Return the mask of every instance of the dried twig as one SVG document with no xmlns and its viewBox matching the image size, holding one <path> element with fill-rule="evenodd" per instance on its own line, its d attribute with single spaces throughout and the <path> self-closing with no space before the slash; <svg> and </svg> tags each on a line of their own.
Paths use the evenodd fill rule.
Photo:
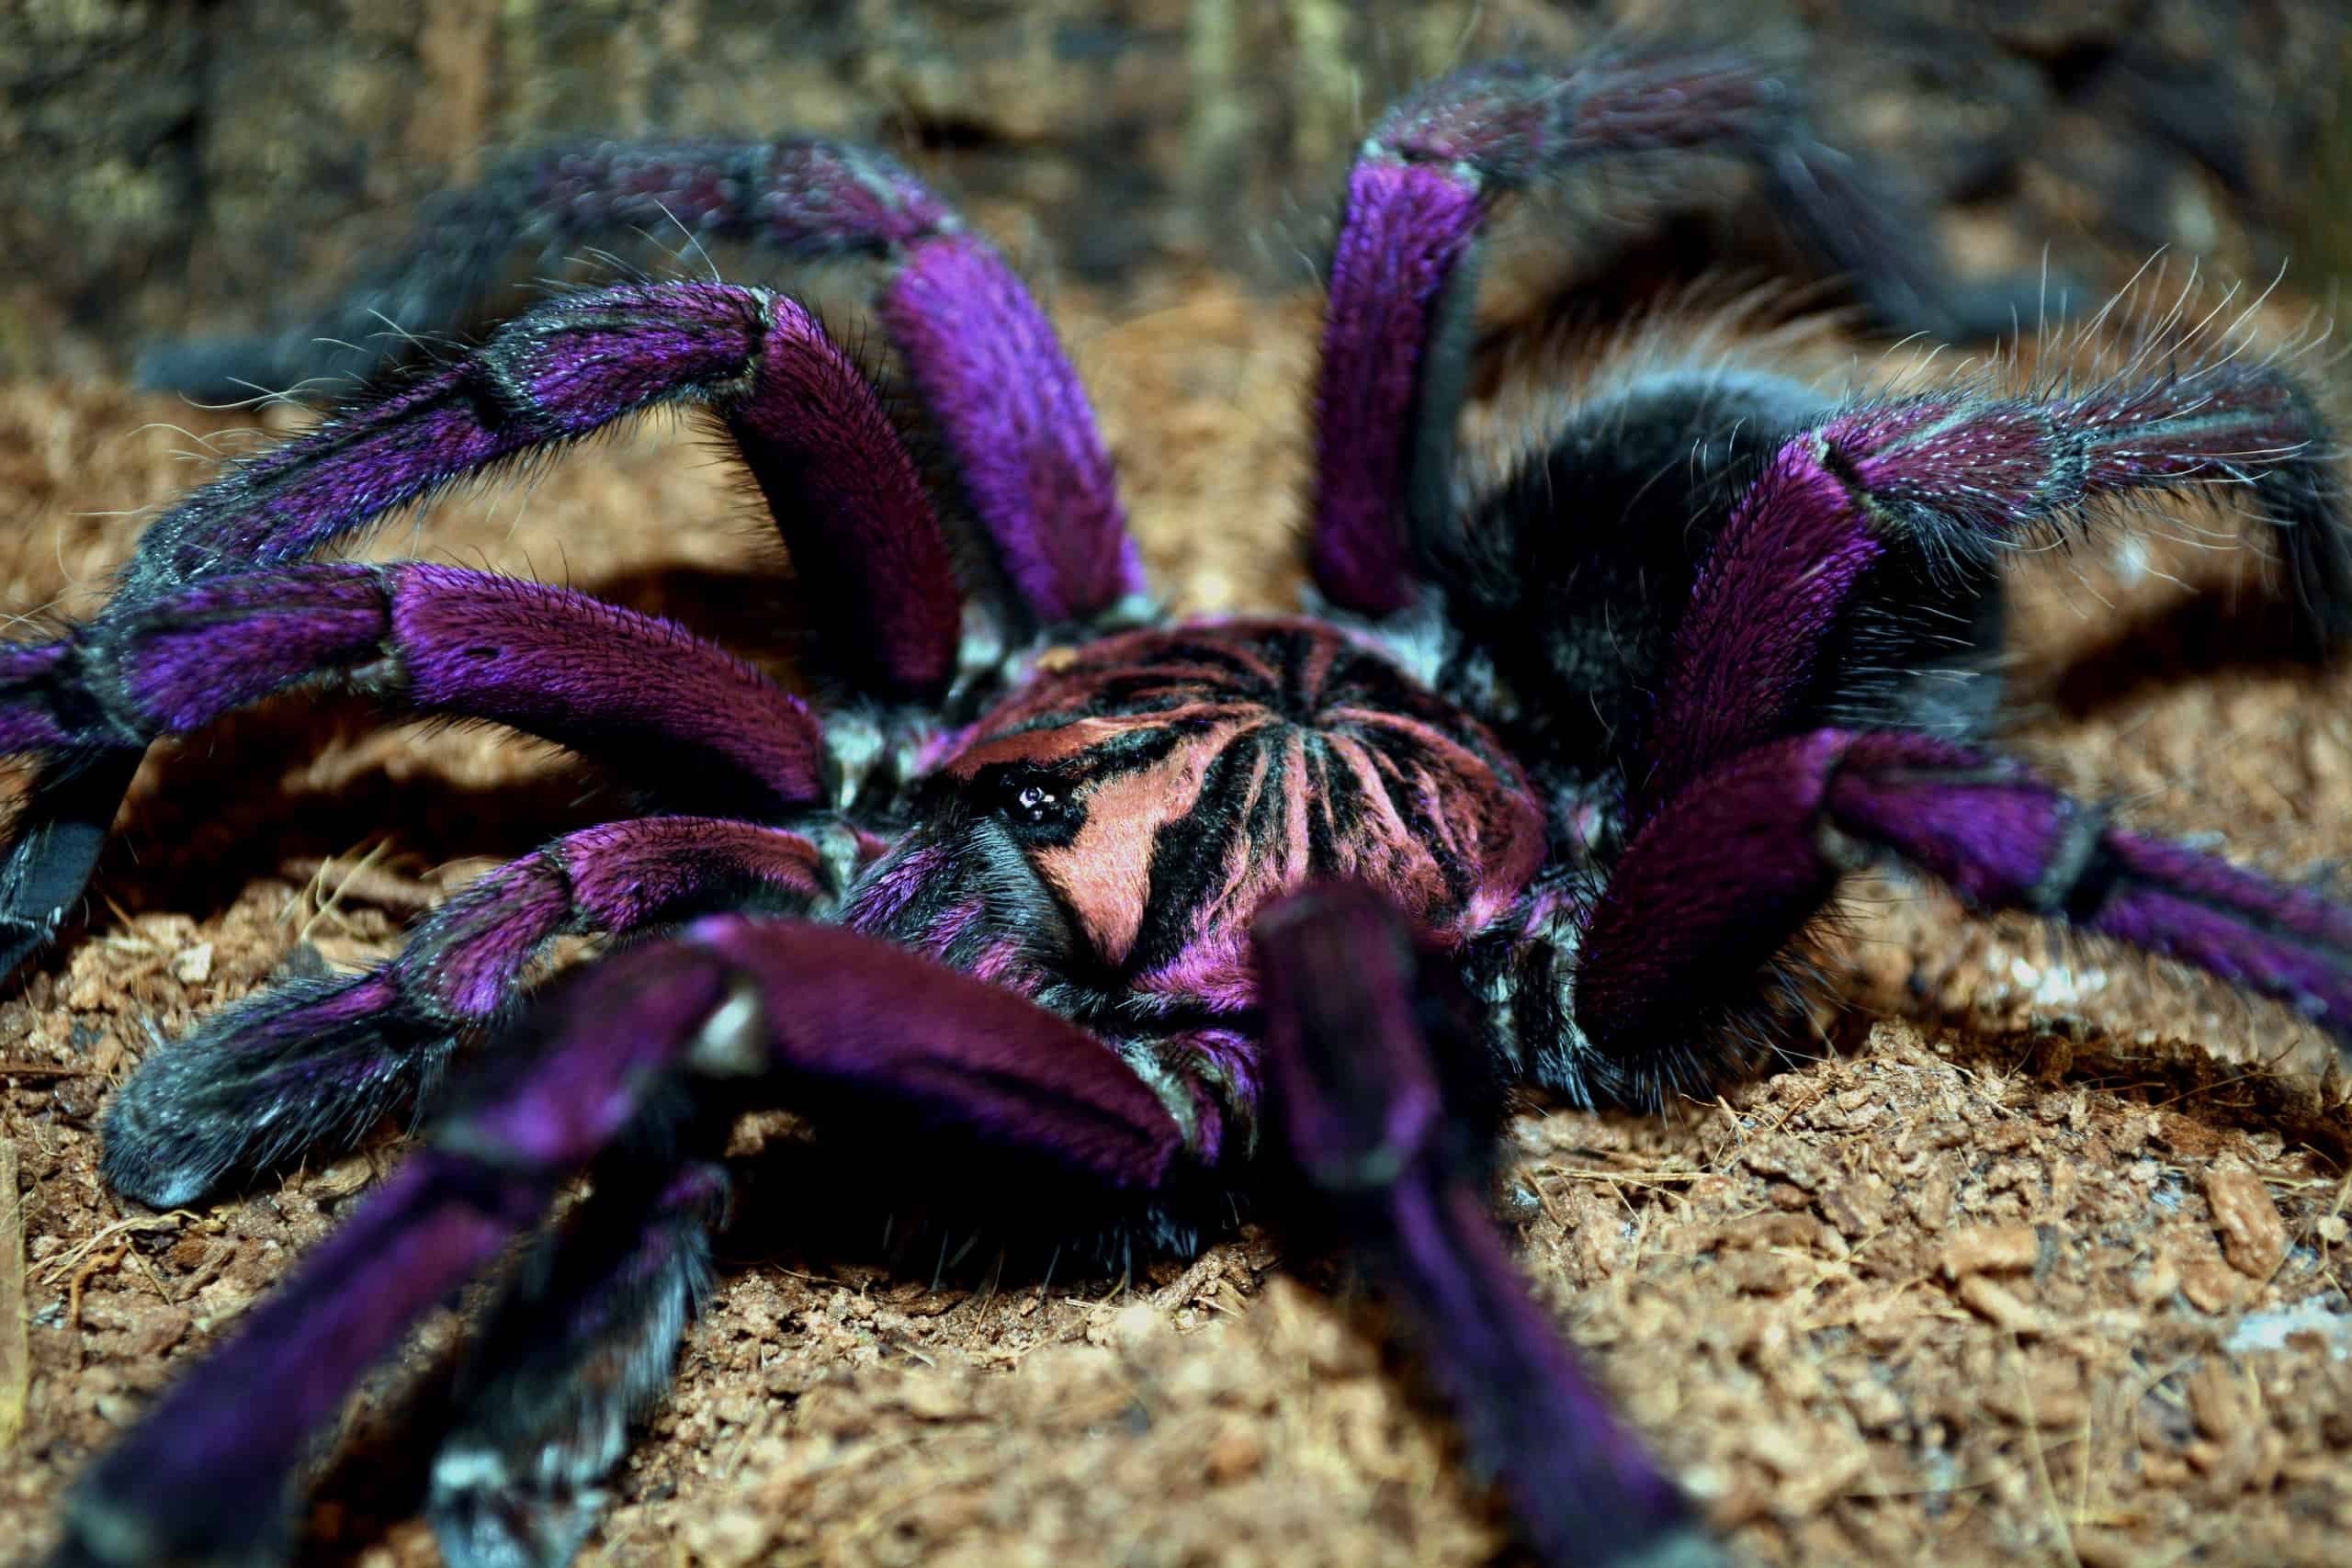
<svg viewBox="0 0 2352 1568">
<path fill-rule="evenodd" d="M 18 1190 L 18 1161 L 15 1142 L 0 1137 L 0 1452 L 12 1449 L 23 1432 L 28 1405 L 30 1365 L 22 1202 Z"/>
</svg>

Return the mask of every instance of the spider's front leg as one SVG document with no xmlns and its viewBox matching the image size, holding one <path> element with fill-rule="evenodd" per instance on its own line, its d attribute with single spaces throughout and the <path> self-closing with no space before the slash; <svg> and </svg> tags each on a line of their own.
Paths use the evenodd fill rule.
<svg viewBox="0 0 2352 1568">
<path fill-rule="evenodd" d="M 618 1452 L 609 1436 L 667 1377 L 683 1302 L 700 1274 L 699 1228 L 713 1197 L 707 1175 L 686 1168 L 674 1181 L 628 1169 L 664 1147 L 698 1161 L 751 1081 L 797 1106 L 853 1107 L 969 1140 L 1112 1193 L 1149 1194 L 1182 1167 L 1183 1134 L 1160 1100 L 1106 1043 L 1021 998 L 872 938 L 800 921 L 720 916 L 596 965 L 537 1013 L 455 1115 L 211 1357 L 181 1382 L 74 1490 L 64 1561 L 123 1565 L 164 1561 L 255 1561 L 284 1551 L 288 1483 L 314 1438 L 367 1369 L 429 1310 L 537 1220 L 568 1174 L 616 1151 L 572 1237 L 524 1273 L 515 1303 L 496 1314 L 435 1484 L 445 1551 L 457 1564 L 560 1563 L 577 1543 L 581 1500 Z"/>
<path fill-rule="evenodd" d="M 624 419 L 666 405 L 708 409 L 763 493 L 795 558 L 828 576 L 829 595 L 813 607 L 838 672 L 892 697 L 934 694 L 952 671 L 960 603 L 946 545 L 917 468 L 875 389 L 805 307 L 765 290 L 718 284 L 627 285 L 560 297 L 510 321 L 485 341 L 390 395 L 360 403 L 279 446 L 235 465 L 149 526 L 121 574 L 122 592 L 100 619 L 127 615 L 193 583 L 298 562 L 458 483 L 491 474 L 524 457 L 570 446 Z"/>
<path fill-rule="evenodd" d="M 1361 886 L 1312 887 L 1267 910 L 1254 931 L 1267 1010 L 1267 1050 L 1293 1157 L 1345 1235 L 1409 1317 L 1419 1353 L 1453 1404 L 1476 1466 L 1498 1479 L 1525 1540 L 1550 1568 L 1707 1568 L 1728 1561 L 1685 1498 L 1584 1375 L 1516 1269 L 1492 1216 L 1492 1108 L 1468 1105 L 1481 1046 L 1472 1031 L 1428 1028 L 1449 1011 L 1437 1002 L 1444 967 L 1418 962 L 1408 926 L 1383 897 Z"/>
<path fill-rule="evenodd" d="M 384 357 L 382 324 L 438 333 L 463 321 L 517 248 L 582 243 L 673 227 L 760 244 L 797 263 L 849 258 L 886 264 L 874 308 L 924 403 L 1022 611 L 1046 624 L 1082 619 L 1144 587 L 1139 558 L 1126 532 L 1111 462 L 1082 387 L 1042 310 L 998 251 L 902 164 L 877 150 L 803 135 L 759 143 L 588 141 L 514 152 L 498 161 L 480 185 L 427 202 L 410 243 L 351 288 L 327 317 L 252 343 L 202 341 L 151 353 L 141 367 L 143 380 L 204 396 L 236 396 L 315 373 L 335 340 L 365 341 L 376 348 L 346 349 L 345 361 L 366 370 Z M 854 495 L 863 482 L 855 464 L 828 459 L 810 477 Z M 876 455 L 897 445 L 886 429 L 870 442 Z M 812 407 L 831 400 L 823 387 L 810 385 Z"/>
</svg>

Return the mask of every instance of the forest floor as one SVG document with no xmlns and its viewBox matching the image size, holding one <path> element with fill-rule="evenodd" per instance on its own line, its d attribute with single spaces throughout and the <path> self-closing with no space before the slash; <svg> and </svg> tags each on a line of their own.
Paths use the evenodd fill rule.
<svg viewBox="0 0 2352 1568">
<path fill-rule="evenodd" d="M 2029 921 L 1975 919 L 1891 879 L 1856 889 L 1851 931 L 1830 956 L 1864 1018 L 1823 1058 L 1666 1119 L 1529 1106 L 1512 1121 L 1509 1182 L 1525 1260 L 1568 1336 L 1741 1551 L 1764 1563 L 2275 1564 L 2338 1562 L 2352 1532 L 2352 1116 L 2324 1042 L 2283 1012 L 2113 951 L 2057 943 Z M 1257 1229 L 1122 1280 L 993 1270 L 986 1246 L 950 1269 L 846 1226 L 751 1159 L 718 1290 L 687 1338 L 679 1389 L 627 1463 L 588 1561 L 613 1564 L 1470 1565 L 1506 1551 L 1496 1504 L 1464 1472 L 1443 1410 L 1406 1374 L 1379 1313 L 1323 1261 L 1289 1259 Z M 360 1155 L 202 1208 L 155 1214 L 109 1195 L 96 1170 L 107 1093 L 160 1041 L 293 964 L 357 964 L 391 953 L 403 925 L 487 866 L 616 808 L 565 759 L 481 733 L 378 728 L 364 705 L 293 698 L 150 759 L 82 930 L 0 998 L 0 1560 L 30 1562 L 51 1543 L 62 1488 L 398 1156 L 389 1128 Z M 2181 834 L 2225 832 L 2233 854 L 2287 876 L 2352 858 L 2352 663 L 2324 674 L 2285 660 L 2246 551 L 2199 549 L 2113 544 L 2020 561 L 2017 748 L 2070 786 L 2117 801 L 2127 822 Z M 1258 305 L 1214 280 L 1178 278 L 1120 303 L 1057 302 L 1082 370 L 1098 392 L 1156 580 L 1195 608 L 1275 604 L 1285 592 L 1306 452 L 1299 391 L 1312 366 L 1313 307 Z M 779 552 L 706 443 L 659 422 L 391 529 L 376 547 L 559 579 L 772 654 L 786 647 L 789 592 Z M 0 606 L 86 608 L 145 513 L 208 471 L 186 454 L 250 444 L 256 422 L 94 383 L 0 385 Z M 435 1562 L 394 1421 L 457 1339 L 454 1313 L 430 1323 L 363 1405 L 306 1518 L 309 1555 L 382 1568 Z M 798 1134 L 776 1116 L 745 1123 L 742 1152 Z M 15 1359 L 10 1325 L 29 1317 L 28 1361 Z"/>
</svg>

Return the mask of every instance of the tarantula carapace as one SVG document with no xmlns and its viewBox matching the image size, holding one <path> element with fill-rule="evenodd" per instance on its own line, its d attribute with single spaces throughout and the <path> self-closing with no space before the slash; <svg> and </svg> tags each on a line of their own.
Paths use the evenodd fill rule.
<svg viewBox="0 0 2352 1568">
<path fill-rule="evenodd" d="M 638 282 L 558 296 L 197 491 L 148 529 L 111 604 L 86 625 L 0 651 L 0 746 L 47 760 L 0 876 L 0 913 L 23 951 L 64 919 L 141 750 L 294 683 L 343 681 L 396 712 L 494 722 L 566 744 L 642 787 L 650 814 L 570 835 L 481 879 L 367 974 L 279 983 L 153 1056 L 107 1119 L 108 1176 L 132 1198 L 178 1204 L 341 1138 L 422 1096 L 434 1129 L 400 1171 L 78 1486 L 65 1555 L 78 1562 L 244 1559 L 282 1544 L 288 1479 L 363 1371 L 589 1172 L 590 1195 L 525 1259 L 479 1337 L 434 1474 L 432 1512 L 455 1563 L 562 1562 L 579 1547 L 629 1424 L 663 1387 L 726 1184 L 718 1153 L 737 1110 L 783 1101 L 832 1125 L 922 1128 L 941 1160 L 1046 1187 L 1055 1215 L 1104 1245 L 1192 1246 L 1270 1166 L 1291 1168 L 1395 1295 L 1530 1543 L 1546 1562 L 1704 1562 L 1720 1555 L 1676 1487 L 1613 1422 L 1515 1278 L 1487 1209 L 1491 1132 L 1513 1086 L 1645 1105 L 1749 1071 L 1791 1028 L 1792 950 L 1854 866 L 1889 860 L 1939 879 L 1978 908 L 2023 909 L 2194 964 L 2352 1039 L 2352 912 L 2199 851 L 2126 831 L 1990 749 L 2004 550 L 2079 530 L 2092 504 L 2132 491 L 2232 480 L 2271 531 L 2315 646 L 2352 626 L 2352 556 L 2310 401 L 2269 365 L 2148 353 L 2116 378 L 2008 396 L 1974 385 L 1838 401 L 1762 363 L 1669 360 L 1587 396 L 1504 482 L 1474 493 L 1451 472 L 1479 232 L 1496 200 L 1589 158 L 1724 151 L 1753 162 L 1797 231 L 1886 319 L 1964 332 L 1994 313 L 1947 286 L 1869 172 L 1815 141 L 1780 77 L 1736 55 L 1671 51 L 1462 72 L 1381 118 L 1348 181 L 1317 382 L 1311 615 L 1169 623 L 1152 612 L 1091 414 L 1046 322 L 996 252 L 897 163 L 831 141 L 562 149 L 518 159 L 440 218 L 500 231 L 433 239 L 381 299 L 449 301 L 507 242 L 669 218 L 800 254 L 879 259 L 878 315 L 920 405 L 898 411 L 792 299 L 718 282 Z M 678 626 L 571 592 L 451 567 L 314 560 L 324 547 L 457 480 L 675 402 L 707 410 L 762 491 L 814 597 L 818 704 Z M 563 933 L 633 939 L 537 996 L 533 964 Z M 445 1090 L 436 1069 L 468 1038 L 480 1065 Z"/>
</svg>

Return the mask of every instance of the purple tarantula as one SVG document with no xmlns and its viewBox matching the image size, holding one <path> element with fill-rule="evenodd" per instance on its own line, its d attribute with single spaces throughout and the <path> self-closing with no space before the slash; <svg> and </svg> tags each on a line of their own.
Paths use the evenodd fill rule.
<svg viewBox="0 0 2352 1568">
<path fill-rule="evenodd" d="M 289 1481 L 355 1383 L 415 1320 L 535 1227 L 577 1172 L 591 1192 L 518 1268 L 471 1354 L 433 1475 L 431 1512 L 455 1564 L 562 1563 L 581 1544 L 628 1427 L 663 1388 L 727 1187 L 718 1155 L 735 1111 L 775 1102 L 922 1151 L 925 1180 L 978 1168 L 1100 1255 L 1196 1246 L 1248 1191 L 1298 1186 L 1385 1282 L 1543 1562 L 1701 1564 L 1722 1555 L 1677 1488 L 1599 1401 L 1519 1280 L 1489 1210 L 1493 1131 L 1513 1089 L 1647 1106 L 1754 1071 L 1793 1026 L 1794 948 L 1854 867 L 1887 860 L 1938 878 L 1981 909 L 2019 908 L 2195 964 L 2352 1039 L 2352 911 L 2184 846 L 2123 831 L 1994 750 L 2004 550 L 2078 532 L 2095 502 L 2229 479 L 2272 530 L 2315 650 L 2352 631 L 2352 551 L 2312 404 L 2273 367 L 2143 355 L 2125 378 L 2012 398 L 1973 388 L 1838 402 L 1764 367 L 1658 367 L 1589 398 L 1502 483 L 1467 495 L 1450 472 L 1481 225 L 1498 198 L 1593 157 L 1720 151 L 1752 161 L 1797 231 L 1887 320 L 1962 333 L 2007 318 L 2011 294 L 1966 299 L 1924 257 L 1884 186 L 1815 140 L 1780 79 L 1738 56 L 1674 51 L 1464 71 L 1406 100 L 1374 127 L 1351 175 L 1329 276 L 1308 552 L 1315 614 L 1176 623 L 1154 615 L 1089 407 L 1045 320 L 997 253 L 888 158 L 828 141 L 579 149 L 521 159 L 439 214 L 444 231 L 379 299 L 447 311 L 515 242 L 655 220 L 885 265 L 876 311 L 921 405 L 902 413 L 790 298 L 717 282 L 639 282 L 560 296 L 195 492 L 147 531 L 110 606 L 56 639 L 0 649 L 0 748 L 46 759 L 0 874 L 11 962 L 65 919 L 141 749 L 293 684 L 343 681 L 400 713 L 491 721 L 568 745 L 642 787 L 650 814 L 566 836 L 480 880 L 370 973 L 280 983 L 152 1057 L 112 1104 L 106 1169 L 121 1192 L 175 1205 L 340 1140 L 422 1096 L 434 1129 L 398 1175 L 80 1483 L 69 1510 L 69 1562 L 246 1561 L 284 1550 Z M 759 486 L 816 601 L 817 705 L 683 628 L 572 592 L 439 565 L 314 560 L 323 548 L 449 485 L 661 404 L 706 409 Z M 535 959 L 562 933 L 629 940 L 542 997 L 526 995 Z M 279 352 L 272 343 L 180 355 L 170 374 L 196 383 Z M 439 1068 L 469 1038 L 481 1065 L 445 1090 Z"/>
</svg>

